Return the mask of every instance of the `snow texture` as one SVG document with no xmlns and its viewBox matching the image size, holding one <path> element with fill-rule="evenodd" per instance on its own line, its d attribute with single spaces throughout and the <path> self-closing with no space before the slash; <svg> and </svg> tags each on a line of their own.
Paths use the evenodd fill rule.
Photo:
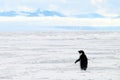
<svg viewBox="0 0 120 80">
<path fill-rule="evenodd" d="M 80 31 L 72 32 L 68 31 L 70 32 L 31 32 L 17 33 L 19 32 L 13 33 L 0 33 L 0 80 L 120 80 L 120 32 L 110 32 Z M 74 63 L 76 59 L 78 59 L 79 55 L 78 50 L 84 50 L 89 60 L 88 69 L 85 71 L 81 71 L 79 65 L 79 63 L 75 64 Z"/>
</svg>

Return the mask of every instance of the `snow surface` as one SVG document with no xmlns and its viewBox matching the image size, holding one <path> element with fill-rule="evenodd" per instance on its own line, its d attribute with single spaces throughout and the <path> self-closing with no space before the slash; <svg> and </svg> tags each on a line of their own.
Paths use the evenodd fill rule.
<svg viewBox="0 0 120 80">
<path fill-rule="evenodd" d="M 120 32 L 103 32 L 81 31 L 75 32 L 39 32 L 13 33 L 0 33 L 0 80 L 120 80 Z M 89 63 L 87 71 L 81 71 L 79 68 L 79 63 L 75 64 L 74 63 L 77 58 L 78 60 L 79 54 L 77 51 L 81 49 L 85 51 L 86 54 L 89 59 Z"/>
</svg>

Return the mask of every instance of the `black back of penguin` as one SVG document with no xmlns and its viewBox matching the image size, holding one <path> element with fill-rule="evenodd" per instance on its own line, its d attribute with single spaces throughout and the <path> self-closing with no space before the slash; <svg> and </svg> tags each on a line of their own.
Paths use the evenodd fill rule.
<svg viewBox="0 0 120 80">
<path fill-rule="evenodd" d="M 80 56 L 80 66 L 82 70 L 86 70 L 88 65 L 88 60 L 86 55 L 85 55 L 84 51 L 83 51 Z"/>
<path fill-rule="evenodd" d="M 86 70 L 88 65 L 88 61 L 87 57 L 84 52 L 85 51 L 81 50 L 79 51 L 78 51 L 80 55 L 79 59 L 78 58 L 75 62 L 76 64 L 79 60 L 80 61 L 80 66 L 81 70 Z"/>
</svg>

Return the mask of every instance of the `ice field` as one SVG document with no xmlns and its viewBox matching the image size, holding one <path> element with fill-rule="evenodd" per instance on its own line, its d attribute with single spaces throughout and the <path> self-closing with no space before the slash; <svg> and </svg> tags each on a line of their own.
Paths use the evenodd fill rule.
<svg viewBox="0 0 120 80">
<path fill-rule="evenodd" d="M 0 80 L 120 80 L 120 32 L 114 32 L 86 31 L 74 31 L 58 32 L 52 31 L 54 32 L 27 32 L 22 33 L 18 32 L 14 33 L 1 32 L 0 35 Z M 75 60 L 78 59 L 79 55 L 78 50 L 84 50 L 89 60 L 88 69 L 85 71 L 81 71 L 79 67 L 79 63 L 74 64 Z"/>
</svg>

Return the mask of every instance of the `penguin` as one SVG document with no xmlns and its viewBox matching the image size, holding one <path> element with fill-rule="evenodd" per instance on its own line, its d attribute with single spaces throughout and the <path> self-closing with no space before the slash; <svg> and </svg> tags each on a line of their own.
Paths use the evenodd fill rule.
<svg viewBox="0 0 120 80">
<path fill-rule="evenodd" d="M 78 58 L 75 62 L 75 64 L 79 61 L 80 61 L 80 66 L 81 70 L 86 70 L 88 65 L 88 60 L 87 56 L 86 56 L 84 51 L 83 50 L 79 50 L 81 51 L 78 51 L 80 55 L 79 59 Z"/>
</svg>

